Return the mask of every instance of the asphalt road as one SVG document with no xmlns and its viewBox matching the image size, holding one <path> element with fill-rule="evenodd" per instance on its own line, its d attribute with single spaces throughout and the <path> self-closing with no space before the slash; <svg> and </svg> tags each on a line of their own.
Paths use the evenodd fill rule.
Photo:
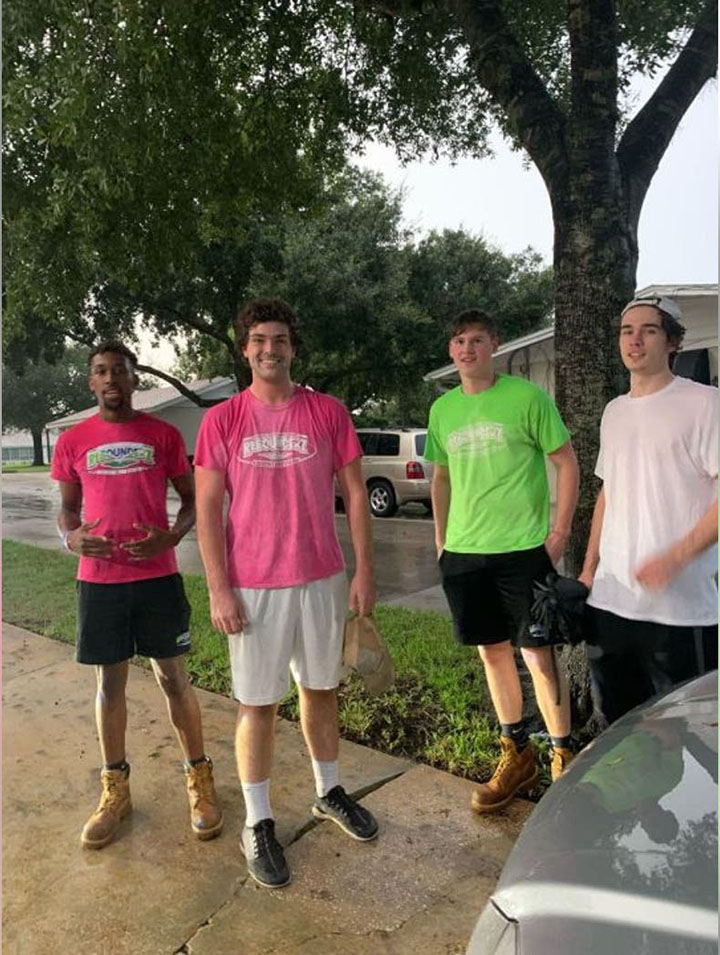
<svg viewBox="0 0 720 955">
<path fill-rule="evenodd" d="M 373 528 L 378 596 L 381 600 L 403 602 L 402 598 L 435 587 L 439 582 L 434 545 L 433 523 L 422 506 L 410 505 L 393 518 L 372 519 Z M 5 474 L 2 479 L 2 536 L 48 548 L 58 548 L 55 520 L 59 499 L 56 486 L 47 473 L 36 472 L 29 474 Z M 179 567 L 182 572 L 199 574 L 203 572 L 195 532 L 191 531 L 177 549 Z M 353 569 L 354 560 L 344 515 L 336 515 L 336 526 L 349 573 Z M 172 516 L 178 500 L 172 492 L 169 496 L 169 511 Z"/>
</svg>

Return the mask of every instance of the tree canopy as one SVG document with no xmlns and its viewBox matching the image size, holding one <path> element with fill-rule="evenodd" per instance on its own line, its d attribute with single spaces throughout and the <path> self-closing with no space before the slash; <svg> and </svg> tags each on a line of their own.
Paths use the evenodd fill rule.
<svg viewBox="0 0 720 955">
<path fill-rule="evenodd" d="M 197 327 L 220 339 L 227 320 L 202 311 L 191 295 L 178 316 L 164 309 L 157 290 L 192 285 L 204 256 L 245 234 L 249 223 L 283 211 L 311 212 L 343 165 L 345 155 L 372 137 L 392 144 L 402 157 L 486 154 L 488 130 L 496 123 L 539 169 L 551 198 L 555 231 L 556 394 L 578 449 L 585 491 L 578 521 L 583 538 L 592 504 L 591 485 L 601 409 L 618 388 L 618 364 L 611 322 L 634 291 L 639 214 L 652 177 L 687 107 L 717 68 L 717 0 L 570 0 L 566 5 L 549 0 L 206 0 L 54 0 L 7 0 L 4 8 L 5 136 L 5 342 L 9 360 L 52 351 L 66 332 L 81 338 L 110 320 L 121 330 L 139 305 L 161 334 L 176 327 Z M 632 74 L 667 72 L 649 100 L 634 116 L 625 96 Z"/>
<path fill-rule="evenodd" d="M 46 426 L 51 420 L 93 406 L 94 400 L 88 386 L 86 350 L 78 347 L 68 349 L 61 358 L 52 364 L 44 361 L 29 365 L 22 374 L 3 364 L 2 380 L 3 430 L 13 429 L 30 431 L 33 437 L 34 451 L 34 464 L 43 464 L 42 434 Z"/>
<path fill-rule="evenodd" d="M 293 374 L 316 389 L 330 391 L 355 409 L 371 398 L 388 400 L 415 393 L 427 368 L 447 361 L 447 327 L 452 316 L 480 295 L 488 308 L 503 316 L 503 334 L 508 339 L 546 322 L 551 309 L 552 287 L 551 272 L 531 250 L 509 257 L 483 239 L 462 231 L 432 233 L 419 242 L 402 224 L 402 196 L 388 188 L 378 175 L 350 170 L 337 182 L 332 198 L 319 213 L 290 215 L 255 224 L 247 250 L 225 248 L 220 263 L 231 269 L 240 259 L 245 263 L 245 295 L 279 295 L 293 304 L 301 318 L 303 342 Z M 178 378 L 232 373 L 236 368 L 233 348 L 193 330 L 178 367 Z M 195 288 L 224 287 L 217 266 L 212 273 L 197 277 Z M 221 304 L 220 313 L 229 320 L 232 312 Z M 243 365 L 237 373 L 247 375 Z"/>
</svg>

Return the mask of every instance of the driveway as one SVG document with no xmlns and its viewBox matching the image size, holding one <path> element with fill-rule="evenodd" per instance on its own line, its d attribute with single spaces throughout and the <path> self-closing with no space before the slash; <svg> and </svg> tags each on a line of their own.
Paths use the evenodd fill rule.
<svg viewBox="0 0 720 955">
<path fill-rule="evenodd" d="M 379 600 L 446 613 L 446 605 L 439 584 L 434 543 L 433 521 L 424 516 L 424 508 L 408 509 L 407 515 L 386 519 L 372 519 L 375 548 L 376 576 Z M 26 474 L 3 474 L 2 502 L 3 506 L 2 536 L 43 547 L 58 548 L 58 539 L 55 522 L 59 499 L 56 485 L 46 472 Z M 186 536 L 177 549 L 179 568 L 183 573 L 202 574 L 203 570 L 194 529 Z M 345 515 L 336 515 L 336 526 L 349 573 L 355 565 Z M 169 511 L 173 516 L 177 507 L 177 498 L 171 490 L 169 498 Z"/>
</svg>

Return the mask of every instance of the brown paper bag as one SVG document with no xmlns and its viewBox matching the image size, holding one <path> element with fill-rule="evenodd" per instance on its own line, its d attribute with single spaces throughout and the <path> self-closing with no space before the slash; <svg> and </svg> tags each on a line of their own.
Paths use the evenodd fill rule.
<svg viewBox="0 0 720 955">
<path fill-rule="evenodd" d="M 378 695 L 389 689 L 394 681 L 394 667 L 387 647 L 372 617 L 356 615 L 350 618 L 345 624 L 343 661 L 346 666 L 351 668 L 361 676 L 366 690 L 370 695 Z"/>
</svg>

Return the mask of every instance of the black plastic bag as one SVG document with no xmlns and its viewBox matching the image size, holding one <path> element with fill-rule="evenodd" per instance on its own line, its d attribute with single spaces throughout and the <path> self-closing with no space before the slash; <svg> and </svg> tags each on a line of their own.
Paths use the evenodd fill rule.
<svg viewBox="0 0 720 955">
<path fill-rule="evenodd" d="M 546 575 L 545 582 L 535 581 L 533 585 L 533 600 L 529 630 L 531 637 L 536 636 L 540 645 L 577 644 L 585 639 L 584 620 L 585 605 L 589 592 L 586 586 L 576 579 L 560 576 L 555 571 Z"/>
</svg>

